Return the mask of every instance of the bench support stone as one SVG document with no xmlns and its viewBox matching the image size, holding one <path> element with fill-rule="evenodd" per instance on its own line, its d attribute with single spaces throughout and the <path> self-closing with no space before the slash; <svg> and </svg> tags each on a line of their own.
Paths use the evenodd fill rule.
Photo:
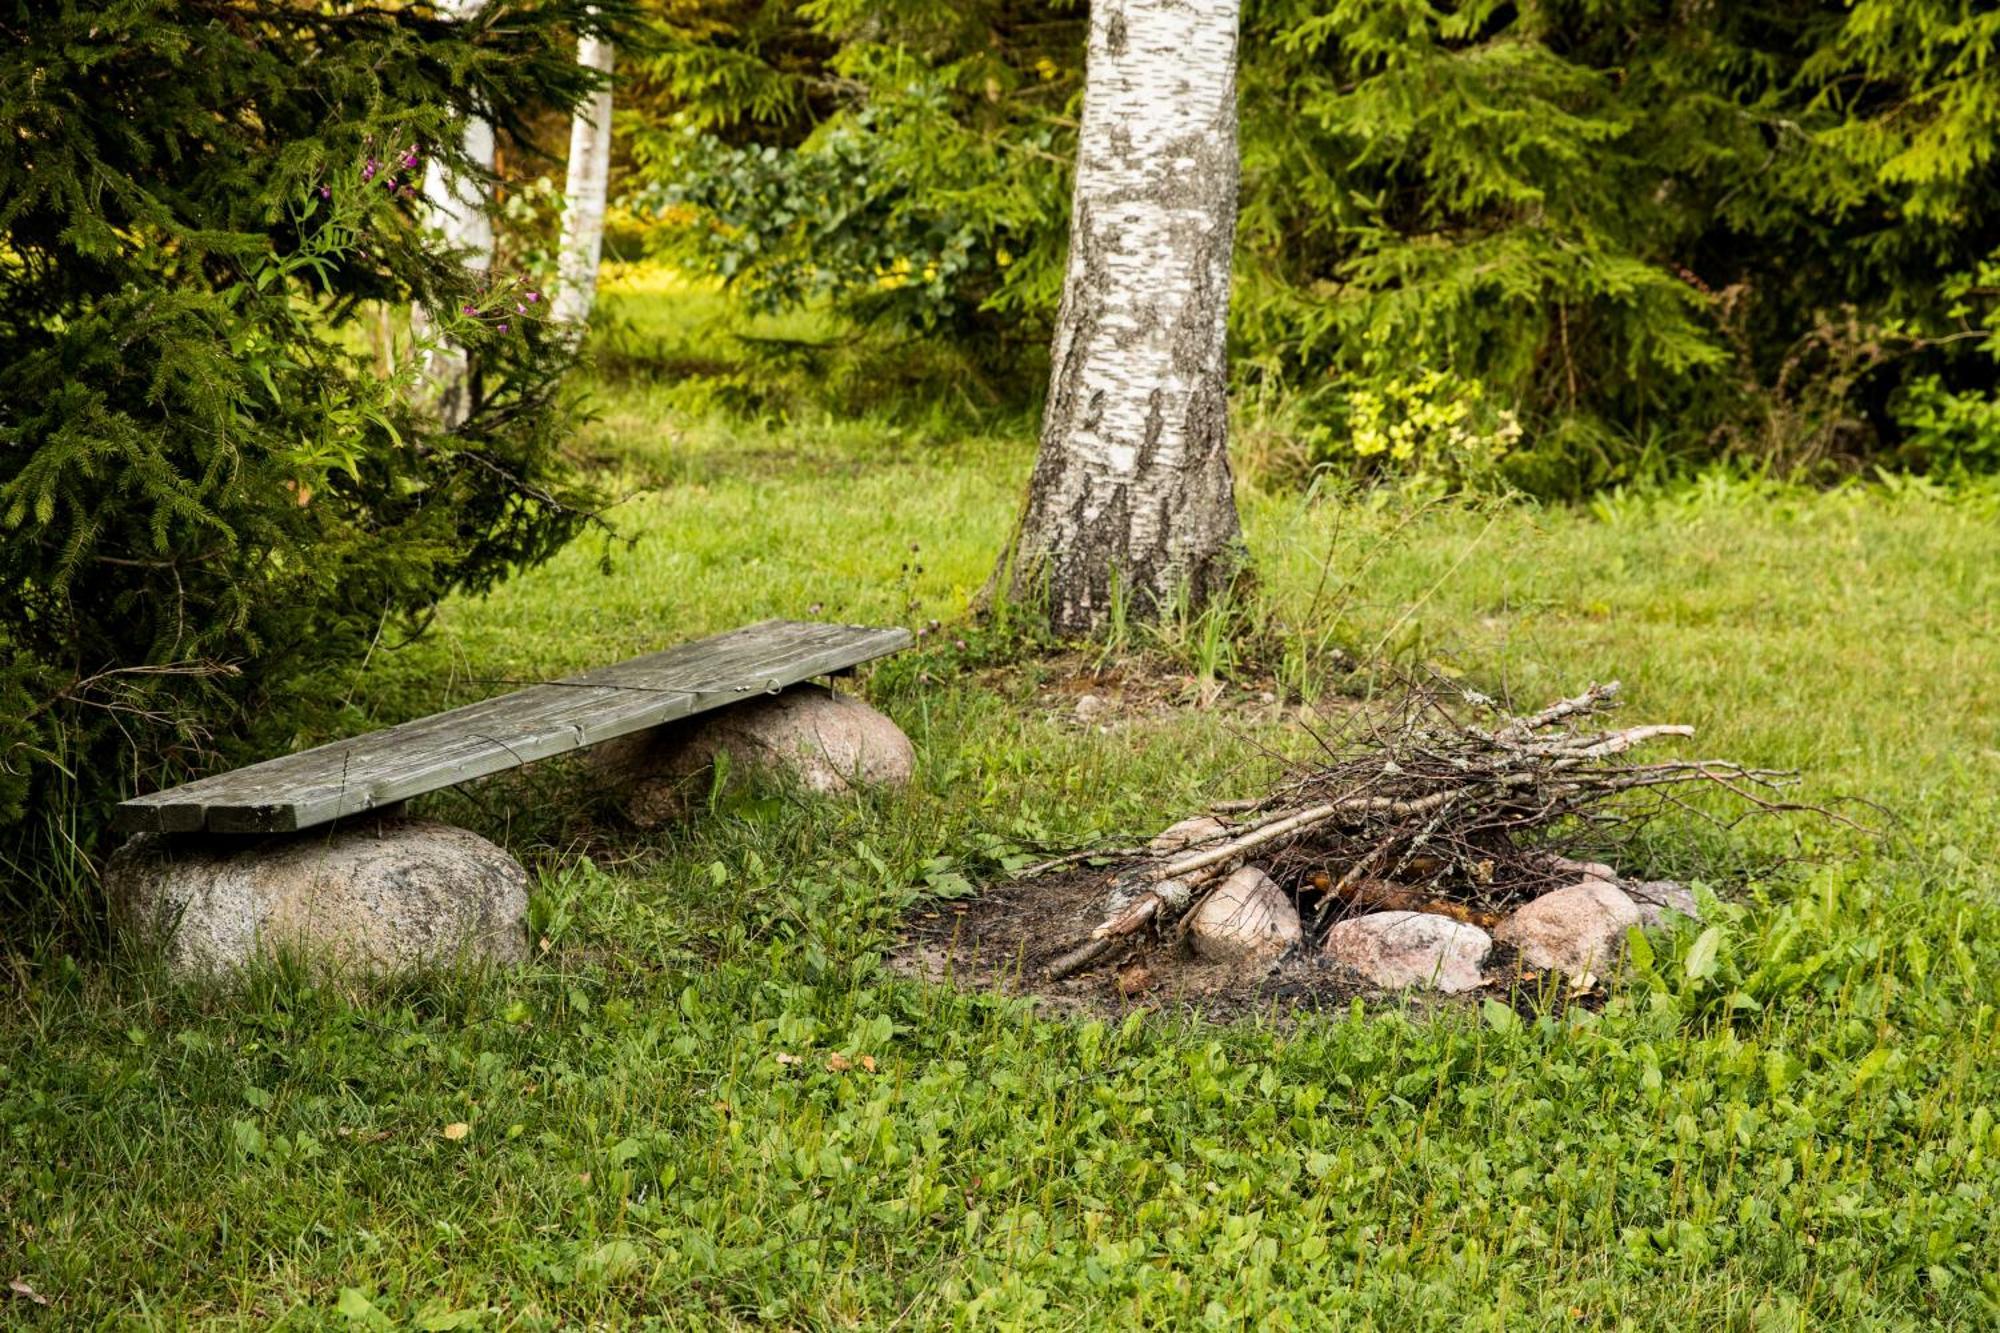
<svg viewBox="0 0 2000 1333">
<path fill-rule="evenodd" d="M 496 845 L 466 830 L 438 822 L 390 817 L 348 822 L 303 832 L 252 838 L 208 835 L 137 835 L 112 855 L 104 880 L 115 923 L 161 950 L 171 971 L 182 977 L 221 975 L 258 958 L 290 953 L 359 972 L 388 972 L 464 960 L 509 964 L 526 958 L 527 874 L 518 861 Z"/>
<path fill-rule="evenodd" d="M 598 746 L 593 756 L 600 782 L 629 821 L 642 828 L 655 828 L 685 815 L 705 797 L 718 757 L 726 756 L 730 770 L 775 773 L 816 794 L 839 794 L 866 787 L 907 785 L 914 773 L 915 753 L 911 742 L 893 721 L 856 696 L 812 685 L 796 685 L 780 693 L 759 697 L 701 717 L 648 730 Z"/>
</svg>

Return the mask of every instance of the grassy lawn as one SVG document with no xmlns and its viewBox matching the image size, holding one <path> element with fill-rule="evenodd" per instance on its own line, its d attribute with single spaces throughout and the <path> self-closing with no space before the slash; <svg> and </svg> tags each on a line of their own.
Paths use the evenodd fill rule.
<svg viewBox="0 0 2000 1333">
<path fill-rule="evenodd" d="M 1814 794 L 1872 797 L 1880 841 L 1812 822 L 1747 824 L 1729 835 L 1693 819 L 1651 835 L 1659 871 L 1740 867 L 1712 968 L 1688 957 L 1693 931 L 1662 941 L 1601 1011 L 1523 1018 L 1495 1003 L 1418 1019 L 1387 1000 L 1355 1011 L 1218 1027 L 1169 1012 L 1085 1022 L 892 976 L 882 960 L 910 903 L 1023 847 L 1150 833 L 1205 797 L 1247 792 L 1289 738 L 1243 710 L 1193 708 L 1085 731 L 1036 693 L 1037 664 L 991 673 L 1003 636 L 955 628 L 1000 546 L 1031 456 L 1020 422 L 966 435 L 927 421 L 745 418 L 687 387 L 607 383 L 585 441 L 628 489 L 608 577 L 592 540 L 483 599 L 448 606 L 431 640 L 371 660 L 344 725 L 392 718 L 774 614 L 946 626 L 934 646 L 878 669 L 867 688 L 916 740 L 922 768 L 908 792 L 817 804 L 754 792 L 669 835 L 578 834 L 560 808 L 475 794 L 455 809 L 535 864 L 540 961 L 513 975 L 434 975 L 360 998 L 274 971 L 234 996 L 171 990 L 139 968 L 38 959 L 0 1009 L 0 1278 L 25 1280 L 49 1305 L 0 1292 L 0 1325 L 464 1328 L 951 1325 L 1600 1328 L 1994 1327 L 2000 1295 L 2000 504 L 1993 495 L 1870 488 L 1818 494 L 1728 482 L 1566 511 L 1491 505 L 1343 504 L 1248 490 L 1243 506 L 1263 582 L 1247 612 L 1282 679 L 1335 645 L 1446 665 L 1529 704 L 1617 675 L 1636 719 L 1695 723 L 1703 752 L 1808 772 Z M 628 289 L 613 304 L 655 356 L 715 348 L 726 312 L 706 298 Z M 1197 623 L 1161 636 L 1169 658 L 1226 666 L 1227 647 Z"/>
</svg>

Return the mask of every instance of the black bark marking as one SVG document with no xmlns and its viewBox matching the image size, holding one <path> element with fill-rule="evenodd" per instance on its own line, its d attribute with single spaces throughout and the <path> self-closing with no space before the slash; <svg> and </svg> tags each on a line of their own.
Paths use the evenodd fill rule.
<svg viewBox="0 0 2000 1333">
<path fill-rule="evenodd" d="M 1154 461 L 1165 424 L 1164 391 L 1156 386 L 1148 393 L 1148 407 L 1143 436 L 1138 448 L 1135 461 L 1136 471 L 1142 474 L 1150 470 Z"/>
</svg>

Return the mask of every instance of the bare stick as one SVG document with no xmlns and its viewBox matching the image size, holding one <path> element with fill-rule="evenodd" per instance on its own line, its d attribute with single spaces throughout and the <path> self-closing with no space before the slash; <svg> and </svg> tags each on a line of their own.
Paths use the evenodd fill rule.
<svg viewBox="0 0 2000 1333">
<path fill-rule="evenodd" d="M 1059 981 L 1088 968 L 1120 946 L 1122 942 L 1119 938 L 1106 937 L 1088 940 L 1052 961 L 1046 970 L 1048 981 Z"/>
<path fill-rule="evenodd" d="M 1145 855 L 1148 849 L 1132 847 L 1085 849 L 1058 856 L 1013 872 L 1011 878 L 1018 880 L 1030 878 L 1072 864 L 1097 858 L 1127 858 Z"/>
<path fill-rule="evenodd" d="M 1652 740 L 1694 736 L 1691 726 L 1661 723 L 1609 730 L 1584 730 L 1575 722 L 1613 705 L 1620 686 L 1612 680 L 1528 715 L 1503 720 L 1490 732 L 1465 726 L 1437 693 L 1414 693 L 1397 715 L 1360 717 L 1338 743 L 1316 736 L 1329 761 L 1322 767 L 1298 769 L 1261 798 L 1217 802 L 1208 809 L 1237 817 L 1234 825 L 1178 848 L 1141 851 L 1113 887 L 1105 916 L 1086 939 L 1050 964 L 1051 976 L 1069 976 L 1110 956 L 1118 943 L 1181 920 L 1229 873 L 1255 859 L 1283 877 L 1318 865 L 1343 867 L 1326 889 L 1313 923 L 1315 933 L 1341 902 L 1356 901 L 1370 875 L 1383 879 L 1387 892 L 1416 892 L 1393 882 L 1413 867 L 1425 878 L 1457 864 L 1478 885 L 1494 885 L 1494 858 L 1513 869 L 1497 892 L 1517 892 L 1527 849 L 1512 847 L 1511 838 L 1570 818 L 1603 819 L 1624 809 L 1607 803 L 1646 790 L 1665 801 L 1669 787 L 1707 784 L 1761 812 L 1803 808 L 1775 798 L 1793 775 L 1707 760 L 1633 764 L 1618 758 Z M 1114 852 L 1080 852 L 1030 869 L 1028 873 Z"/>
<path fill-rule="evenodd" d="M 1506 744 L 1524 737 L 1573 715 L 1594 712 L 1614 699 L 1621 687 L 1620 682 L 1614 680 L 1600 685 L 1594 684 L 1581 695 L 1561 701 L 1535 714 L 1512 720 L 1485 738 L 1496 743 Z"/>
<path fill-rule="evenodd" d="M 1585 759 L 1602 758 L 1621 753 L 1648 740 L 1664 736 L 1691 737 L 1696 733 L 1691 726 L 1658 724 L 1637 727 L 1608 735 L 1593 744 L 1568 751 L 1570 755 Z"/>
</svg>

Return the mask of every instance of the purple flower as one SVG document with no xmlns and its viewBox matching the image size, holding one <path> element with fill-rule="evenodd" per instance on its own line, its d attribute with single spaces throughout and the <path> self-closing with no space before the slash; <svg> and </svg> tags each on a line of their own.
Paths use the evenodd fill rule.
<svg viewBox="0 0 2000 1333">
<path fill-rule="evenodd" d="M 330 199 L 331 193 L 329 186 L 322 185 L 319 189 L 319 194 L 322 199 Z"/>
<path fill-rule="evenodd" d="M 368 182 L 374 177 L 378 169 L 378 162 L 372 156 L 366 159 L 361 176 L 362 182 Z"/>
<path fill-rule="evenodd" d="M 505 323 L 500 323 L 497 327 L 498 332 L 505 333 L 509 331 L 509 325 Z"/>
<path fill-rule="evenodd" d="M 471 316 L 476 316 L 478 312 L 475 306 L 468 304 L 463 307 L 464 314 Z"/>
<path fill-rule="evenodd" d="M 530 291 L 526 293 L 526 298 L 528 302 L 533 303 L 539 301 L 540 297 L 539 293 L 534 291 Z"/>
<path fill-rule="evenodd" d="M 516 302 L 516 309 L 517 313 L 525 313 L 527 308 L 525 304 Z"/>
<path fill-rule="evenodd" d="M 403 165 L 407 168 L 414 168 L 418 162 L 418 158 L 414 152 L 412 152 L 403 158 Z"/>
</svg>

